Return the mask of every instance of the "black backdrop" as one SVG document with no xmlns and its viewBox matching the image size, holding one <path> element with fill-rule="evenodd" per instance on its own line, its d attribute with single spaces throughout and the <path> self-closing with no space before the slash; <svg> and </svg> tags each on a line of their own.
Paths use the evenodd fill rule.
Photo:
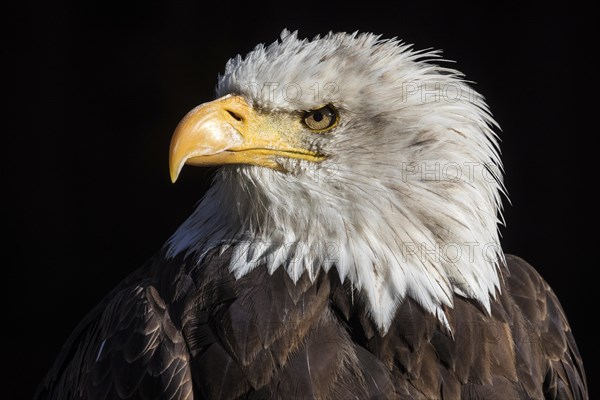
<svg viewBox="0 0 600 400">
<path fill-rule="evenodd" d="M 417 44 L 417 48 L 439 47 L 486 97 L 500 126 L 507 185 L 513 205 L 506 204 L 506 228 L 502 228 L 504 250 L 528 259 L 554 287 L 570 319 L 591 380 L 596 376 L 594 337 L 590 321 L 599 300 L 589 273 L 599 265 L 595 258 L 597 232 L 584 230 L 594 226 L 592 208 L 598 200 L 586 189 L 596 184 L 592 153 L 594 131 L 589 129 L 587 120 L 596 116 L 582 111 L 590 102 L 593 85 L 583 82 L 582 75 L 587 68 L 586 49 L 581 49 L 581 20 L 567 15 L 543 16 L 537 12 L 530 17 L 502 10 L 466 10 L 434 7 L 420 9 L 399 3 L 392 8 L 367 3 L 360 7 L 328 1 L 285 6 L 275 2 L 268 4 L 217 2 L 206 4 L 191 0 L 167 3 L 134 1 L 124 4 L 114 1 L 90 1 L 85 4 L 30 4 L 8 14 L 12 19 L 5 63 L 12 68 L 5 83 L 9 116 L 4 139 L 5 147 L 4 181 L 8 183 L 5 232 L 10 238 L 4 256 L 4 296 L 3 361 L 14 367 L 1 392 L 15 393 L 10 398 L 29 397 L 75 324 L 121 279 L 151 256 L 188 215 L 206 187 L 212 171 L 187 167 L 176 185 L 170 184 L 167 163 L 169 138 L 179 119 L 192 107 L 212 98 L 216 77 L 229 57 L 249 51 L 256 43 L 275 41 L 282 28 L 299 29 L 302 37 L 331 31 L 371 31 Z"/>
</svg>

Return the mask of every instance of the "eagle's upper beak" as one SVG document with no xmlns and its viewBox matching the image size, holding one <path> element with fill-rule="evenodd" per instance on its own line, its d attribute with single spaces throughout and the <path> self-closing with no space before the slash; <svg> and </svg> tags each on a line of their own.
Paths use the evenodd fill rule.
<svg viewBox="0 0 600 400">
<path fill-rule="evenodd" d="M 242 96 L 227 95 L 211 102 L 200 105 L 189 112 L 179 123 L 172 138 L 170 148 L 170 173 L 172 181 L 176 181 L 184 164 L 199 165 L 250 164 L 281 170 L 282 168 L 275 158 L 282 157 L 301 159 L 316 162 L 325 158 L 314 152 L 303 148 L 297 134 L 299 130 L 284 124 L 282 119 L 275 118 L 274 114 L 260 113 L 254 110 Z"/>
</svg>

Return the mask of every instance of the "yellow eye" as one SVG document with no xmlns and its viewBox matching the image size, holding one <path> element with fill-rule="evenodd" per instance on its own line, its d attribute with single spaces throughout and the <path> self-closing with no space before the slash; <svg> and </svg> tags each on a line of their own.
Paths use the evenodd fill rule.
<svg viewBox="0 0 600 400">
<path fill-rule="evenodd" d="M 319 109 L 306 112 L 303 117 L 304 122 L 308 128 L 314 131 L 323 131 L 328 130 L 332 128 L 337 124 L 338 120 L 338 116 L 336 110 L 332 106 L 328 105 Z"/>
</svg>

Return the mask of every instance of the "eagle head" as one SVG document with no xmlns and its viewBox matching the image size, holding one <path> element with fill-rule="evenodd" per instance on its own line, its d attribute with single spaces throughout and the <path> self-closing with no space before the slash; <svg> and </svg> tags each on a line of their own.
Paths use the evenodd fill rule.
<svg viewBox="0 0 600 400">
<path fill-rule="evenodd" d="M 439 51 L 417 51 L 397 40 L 384 40 L 373 34 L 334 33 L 304 41 L 285 30 L 280 39 L 268 46 L 259 45 L 246 56 L 231 58 L 217 84 L 217 99 L 189 111 L 177 127 L 170 147 L 171 178 L 175 181 L 184 165 L 221 165 L 212 186 L 192 214 L 166 244 L 171 257 L 182 252 L 200 262 L 212 249 L 232 250 L 229 268 L 237 279 L 257 267 L 266 267 L 271 272 L 283 267 L 295 282 L 305 273 L 312 280 L 321 272 L 335 268 L 342 281 L 349 281 L 382 333 L 386 332 L 398 304 L 408 295 L 446 324 L 444 307 L 451 307 L 454 294 L 472 298 L 488 309 L 499 285 L 498 263 L 503 259 L 497 228 L 501 214 L 502 176 L 494 122 L 482 97 L 469 86 L 459 71 L 438 65 Z"/>
</svg>

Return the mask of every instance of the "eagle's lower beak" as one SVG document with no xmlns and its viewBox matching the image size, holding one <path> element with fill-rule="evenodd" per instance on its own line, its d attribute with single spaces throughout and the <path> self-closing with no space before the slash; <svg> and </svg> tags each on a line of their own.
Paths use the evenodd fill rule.
<svg viewBox="0 0 600 400">
<path fill-rule="evenodd" d="M 283 157 L 308 160 L 313 162 L 320 161 L 324 158 L 314 152 L 302 148 L 296 135 L 290 134 L 290 130 L 282 126 L 282 120 L 275 119 L 272 114 L 256 112 L 243 97 L 229 95 L 204 104 L 193 109 L 180 121 L 171 140 L 170 153 L 170 172 L 172 182 L 176 181 L 184 164 L 197 165 L 249 164 L 281 170 L 281 165 L 276 161 L 276 157 Z"/>
</svg>

